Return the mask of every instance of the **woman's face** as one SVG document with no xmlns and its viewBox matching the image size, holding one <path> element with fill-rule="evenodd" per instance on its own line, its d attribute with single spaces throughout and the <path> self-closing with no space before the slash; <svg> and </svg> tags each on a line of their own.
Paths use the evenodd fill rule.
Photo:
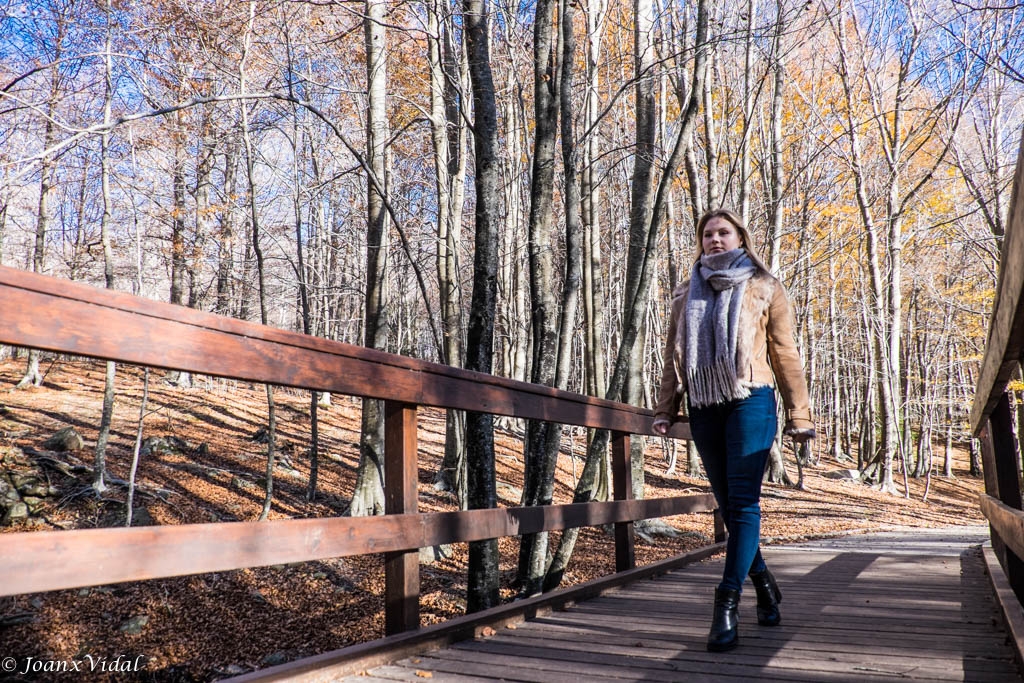
<svg viewBox="0 0 1024 683">
<path fill-rule="evenodd" d="M 742 245 L 742 238 L 736 227 L 727 219 L 720 216 L 716 216 L 708 221 L 705 226 L 702 237 L 703 254 L 715 254 L 736 249 Z"/>
</svg>

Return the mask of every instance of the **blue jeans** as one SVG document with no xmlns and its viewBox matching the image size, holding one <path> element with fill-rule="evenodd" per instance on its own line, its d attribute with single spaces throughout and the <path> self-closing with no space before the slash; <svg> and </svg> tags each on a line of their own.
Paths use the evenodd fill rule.
<svg viewBox="0 0 1024 683">
<path fill-rule="evenodd" d="M 766 566 L 760 551 L 760 496 L 762 480 L 771 446 L 776 436 L 777 422 L 775 390 L 772 386 L 752 389 L 749 398 L 689 410 L 691 432 L 728 531 L 726 563 L 720 588 L 741 591 L 746 574 L 762 572 Z"/>
</svg>

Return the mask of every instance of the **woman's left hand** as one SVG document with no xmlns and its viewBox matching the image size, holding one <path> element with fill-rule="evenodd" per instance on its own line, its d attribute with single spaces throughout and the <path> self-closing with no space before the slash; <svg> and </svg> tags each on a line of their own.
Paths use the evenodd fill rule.
<svg viewBox="0 0 1024 683">
<path fill-rule="evenodd" d="M 798 428 L 792 425 L 787 425 L 784 430 L 784 434 L 791 437 L 796 443 L 802 443 L 814 439 L 816 435 L 814 428 Z"/>
</svg>

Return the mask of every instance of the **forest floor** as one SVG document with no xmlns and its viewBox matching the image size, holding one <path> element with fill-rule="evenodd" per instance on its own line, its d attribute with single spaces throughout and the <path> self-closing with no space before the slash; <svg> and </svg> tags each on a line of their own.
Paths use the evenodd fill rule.
<svg viewBox="0 0 1024 683">
<path fill-rule="evenodd" d="M 130 675 L 87 674 L 74 680 L 208 681 L 382 637 L 383 633 L 383 557 L 376 555 L 0 598 L 0 657 L 15 657 L 20 671 L 29 657 L 53 661 L 142 656 L 143 672 Z M 188 389 L 167 385 L 158 371 L 152 374 L 144 436 L 178 437 L 185 445 L 148 454 L 139 463 L 135 521 L 152 524 L 255 520 L 262 506 L 267 447 L 253 438 L 266 422 L 266 392 L 261 386 L 201 377 Z M 951 479 L 933 476 L 924 502 L 926 480 L 909 480 L 909 495 L 890 495 L 860 483 L 828 476 L 845 467 L 823 456 L 818 465 L 805 468 L 805 489 L 766 484 L 763 496 L 763 532 L 767 545 L 838 534 L 885 530 L 895 526 L 934 527 L 982 523 L 977 501 L 984 483 L 968 474 L 967 452 L 958 447 Z M 82 451 L 54 455 L 71 464 L 91 464 L 101 411 L 103 364 L 80 360 L 44 360 L 45 382 L 39 389 L 14 390 L 25 361 L 0 361 L 0 471 L 31 461 L 47 438 L 61 428 L 73 426 L 86 441 Z M 321 460 L 317 501 L 306 503 L 310 417 L 309 394 L 277 388 L 278 446 L 284 459 L 276 474 L 272 519 L 343 515 L 354 487 L 358 451 L 360 403 L 347 397 L 334 397 L 333 406 L 319 410 Z M 126 489 L 116 484 L 99 499 L 88 491 L 88 474 L 50 480 L 53 494 L 34 520 L 0 528 L 0 533 L 124 525 Z M 449 558 L 422 565 L 421 623 L 425 625 L 451 619 L 464 611 L 466 547 L 460 544 Z M 142 396 L 142 369 L 122 366 L 118 373 L 114 427 L 106 457 L 110 474 L 127 481 Z M 444 414 L 423 408 L 420 421 L 420 511 L 454 510 L 452 497 L 431 485 L 443 451 Z M 713 531 L 710 514 L 673 517 L 666 520 L 681 533 L 676 538 L 637 539 L 637 564 L 647 564 L 707 544 Z M 583 531 L 564 585 L 576 584 L 614 571 L 614 539 L 600 528 Z M 667 475 L 659 440 L 650 440 L 646 453 L 646 497 L 659 497 L 708 491 L 706 480 L 681 474 Z M 513 430 L 500 430 L 496 437 L 500 505 L 518 506 L 522 483 L 521 439 Z M 557 471 L 556 503 L 569 502 L 582 464 L 584 436 L 579 432 L 566 438 Z M 500 541 L 503 598 L 510 600 L 518 546 L 515 538 Z M 6 678 L 0 671 L 0 680 L 48 680 L 44 674 Z M 786 463 L 793 479 L 797 478 L 791 450 Z M 685 449 L 680 449 L 679 471 L 685 470 Z M 936 469 L 941 472 L 941 449 L 936 446 Z"/>
</svg>

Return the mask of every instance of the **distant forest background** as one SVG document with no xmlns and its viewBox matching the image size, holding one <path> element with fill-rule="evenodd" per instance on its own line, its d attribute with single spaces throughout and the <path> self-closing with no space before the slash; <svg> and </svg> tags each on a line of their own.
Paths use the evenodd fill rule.
<svg viewBox="0 0 1024 683">
<path fill-rule="evenodd" d="M 732 207 L 751 225 L 761 255 L 789 289 L 820 437 L 801 458 L 830 457 L 862 470 L 867 481 L 896 492 L 896 475 L 922 476 L 968 436 L 965 420 L 985 337 L 1024 115 L 1024 5 L 986 0 L 660 0 L 535 0 L 531 2 L 340 0 L 0 0 L 0 263 L 266 324 L 649 407 L 660 372 L 670 293 L 692 266 L 695 221 L 707 208 Z M 360 476 L 351 514 L 381 512 L 379 407 L 365 403 Z M 456 489 L 464 505 L 475 505 L 464 462 L 483 426 L 453 413 L 439 485 Z M 541 473 L 561 431 L 533 425 L 524 431 L 524 461 Z M 549 501 L 550 484 L 528 475 L 523 504 Z M 41 381 L 38 353 L 27 357 L 25 384 Z"/>
</svg>

